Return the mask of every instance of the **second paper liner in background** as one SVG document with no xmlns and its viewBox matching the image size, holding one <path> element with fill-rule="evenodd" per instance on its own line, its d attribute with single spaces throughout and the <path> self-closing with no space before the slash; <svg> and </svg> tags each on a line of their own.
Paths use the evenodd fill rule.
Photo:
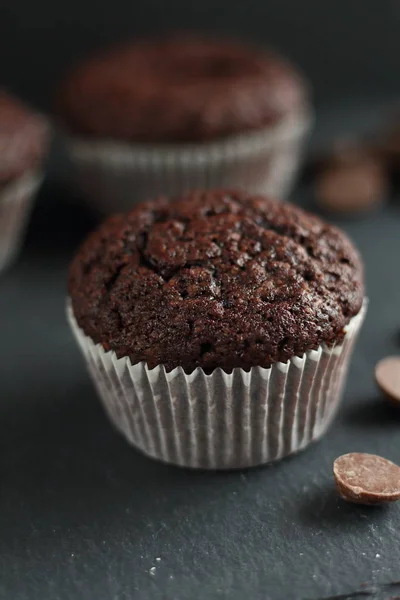
<svg viewBox="0 0 400 600">
<path fill-rule="evenodd" d="M 113 351 L 106 352 L 100 344 L 95 344 L 77 325 L 71 306 L 68 301 L 67 314 L 73 331 L 87 362 L 91 376 L 112 422 L 128 441 L 148 456 L 180 466 L 209 469 L 227 469 L 251 467 L 277 460 L 300 450 L 323 434 L 333 419 L 341 397 L 352 349 L 366 313 L 366 301 L 359 314 L 348 323 L 343 343 L 332 347 L 323 346 L 283 363 L 275 363 L 269 368 L 254 367 L 248 372 L 236 368 L 230 375 L 218 368 L 208 376 L 199 368 L 187 375 L 180 366 L 168 373 L 162 365 L 150 370 L 144 362 L 132 365 L 128 357 L 118 359 Z"/>
<path fill-rule="evenodd" d="M 105 214 L 128 210 L 137 202 L 160 196 L 173 196 L 195 189 L 224 188 L 241 188 L 250 193 L 264 193 L 283 200 L 292 189 L 302 158 L 305 139 L 311 127 L 312 119 L 311 110 L 305 110 L 261 131 L 235 136 L 218 141 L 194 144 L 158 146 L 66 137 L 66 145 L 71 164 L 71 183 L 96 210 Z"/>
<path fill-rule="evenodd" d="M 31 171 L 22 175 L 11 182 L 6 184 L 0 191 L 0 271 L 6 269 L 15 259 L 22 244 L 26 227 L 35 196 L 43 179 L 43 173 L 39 171 Z"/>
</svg>

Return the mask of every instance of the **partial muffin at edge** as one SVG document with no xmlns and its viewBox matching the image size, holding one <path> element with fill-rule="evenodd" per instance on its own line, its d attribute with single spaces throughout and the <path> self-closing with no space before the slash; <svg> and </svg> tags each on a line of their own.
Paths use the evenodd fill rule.
<svg viewBox="0 0 400 600">
<path fill-rule="evenodd" d="M 27 107 L 20 101 L 12 96 L 0 87 L 0 184 L 4 184 L 21 175 L 28 170 L 34 169 L 39 165 L 47 150 L 49 133 L 48 126 L 44 118 Z"/>
</svg>

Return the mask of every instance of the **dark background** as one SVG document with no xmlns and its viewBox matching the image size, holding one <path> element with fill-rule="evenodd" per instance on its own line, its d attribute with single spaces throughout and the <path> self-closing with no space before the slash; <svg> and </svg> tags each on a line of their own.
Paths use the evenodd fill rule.
<svg viewBox="0 0 400 600">
<path fill-rule="evenodd" d="M 331 105 L 338 101 L 348 101 L 381 99 L 400 92 L 400 55 L 399 51 L 400 5 L 397 0 L 264 0 L 166 0 L 60 0 L 0 0 L 0 67 L 2 82 L 13 87 L 27 98 L 47 108 L 52 87 L 65 68 L 88 52 L 107 44 L 139 34 L 176 28 L 190 28 L 210 31 L 234 33 L 274 46 L 296 61 L 314 83 L 316 106 Z"/>
<path fill-rule="evenodd" d="M 138 455 L 109 425 L 93 390 L 64 317 L 66 267 L 77 244 L 95 220 L 63 187 L 60 180 L 67 167 L 57 151 L 51 159 L 50 176 L 37 202 L 20 261 L 0 278 L 0 600 L 211 600 L 222 598 L 237 600 L 315 600 L 327 597 L 389 599 L 400 595 L 400 506 L 372 509 L 345 505 L 334 493 L 331 472 L 332 459 L 348 450 L 378 452 L 400 464 L 400 413 L 383 402 L 373 383 L 373 368 L 379 357 L 400 352 L 400 282 L 398 260 L 400 249 L 400 199 L 397 193 L 384 208 L 355 221 L 334 221 L 345 228 L 359 246 L 367 266 L 369 314 L 357 348 L 342 409 L 334 426 L 323 440 L 298 456 L 267 468 L 240 473 L 196 473 L 163 466 Z M 400 4 L 397 0 L 261 1 L 110 1 L 0 0 L 0 81 L 45 111 L 51 106 L 50 92 L 63 70 L 87 52 L 135 33 L 185 27 L 237 33 L 275 46 L 298 63 L 314 84 L 317 119 L 312 145 L 327 145 L 333 134 L 361 132 L 375 128 L 400 96 Z M 296 202 L 313 207 L 310 188 L 304 182 L 292 196 Z"/>
</svg>

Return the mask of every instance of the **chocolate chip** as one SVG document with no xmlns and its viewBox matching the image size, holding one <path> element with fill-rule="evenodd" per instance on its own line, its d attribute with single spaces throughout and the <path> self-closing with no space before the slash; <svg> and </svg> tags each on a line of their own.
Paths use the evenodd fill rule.
<svg viewBox="0 0 400 600">
<path fill-rule="evenodd" d="M 375 372 L 375 376 L 377 383 L 380 388 L 388 398 L 400 406 L 400 356 L 392 356 L 383 359 L 376 364 Z"/>
<path fill-rule="evenodd" d="M 362 453 L 350 453 L 339 457 L 334 462 L 333 469 L 337 490 L 341 497 L 348 502 L 367 505 L 373 505 L 400 500 L 400 467 L 388 460 L 377 455 Z"/>
<path fill-rule="evenodd" d="M 381 203 L 388 191 L 388 179 L 384 166 L 378 159 L 366 153 L 357 154 L 354 148 L 348 148 L 341 157 L 336 155 L 332 160 L 318 175 L 315 182 L 315 198 L 320 207 L 330 212 L 346 214 L 357 213 L 371 209 Z"/>
</svg>

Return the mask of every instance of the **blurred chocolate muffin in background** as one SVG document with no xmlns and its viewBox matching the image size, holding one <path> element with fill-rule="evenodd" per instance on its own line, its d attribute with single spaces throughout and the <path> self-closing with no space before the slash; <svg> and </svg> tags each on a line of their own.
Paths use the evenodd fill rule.
<svg viewBox="0 0 400 600">
<path fill-rule="evenodd" d="M 311 115 L 308 85 L 294 67 L 274 53 L 231 40 L 219 40 L 199 35 L 180 34 L 139 40 L 111 50 L 78 65 L 64 80 L 57 92 L 56 109 L 76 171 L 76 181 L 82 191 L 104 212 L 128 208 L 137 201 L 162 193 L 175 194 L 188 189 L 232 185 L 252 191 L 269 193 L 280 198 L 286 196 L 293 183 L 305 135 L 310 127 Z"/>
<path fill-rule="evenodd" d="M 32 111 L 19 101 L 4 90 L 0 88 L 0 270 L 8 266 L 15 256 L 22 239 L 24 228 L 34 196 L 37 191 L 43 176 L 43 164 L 49 148 L 49 126 L 44 117 Z"/>
</svg>

